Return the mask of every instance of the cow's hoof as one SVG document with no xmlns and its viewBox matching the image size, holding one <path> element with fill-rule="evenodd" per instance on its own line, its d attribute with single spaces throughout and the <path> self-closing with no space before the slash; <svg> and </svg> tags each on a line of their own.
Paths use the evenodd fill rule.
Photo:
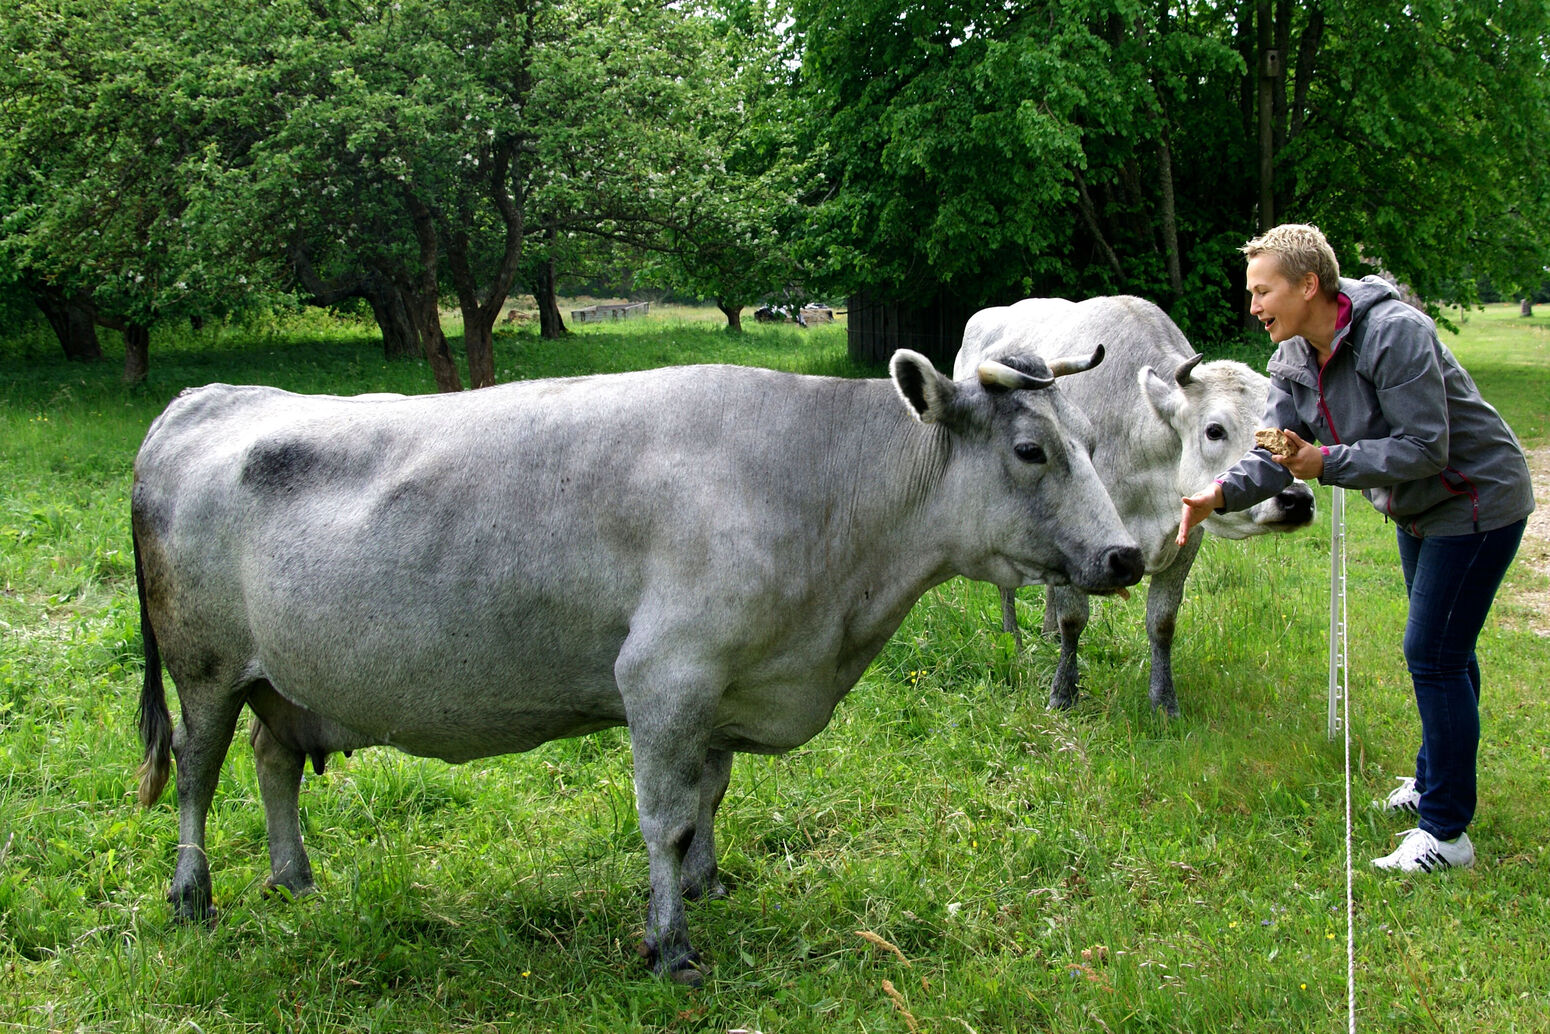
<svg viewBox="0 0 1550 1034">
<path fill-rule="evenodd" d="M 680 985 L 696 989 L 701 988 L 705 980 L 705 974 L 697 962 L 693 962 L 672 971 L 669 976 L 672 981 Z"/>
<path fill-rule="evenodd" d="M 277 898 L 287 902 L 292 902 L 299 899 L 311 896 L 316 893 L 316 886 L 311 883 L 293 885 L 283 882 L 266 881 L 262 889 L 263 896 L 267 898 Z"/>
<path fill-rule="evenodd" d="M 707 885 L 699 882 L 691 884 L 685 884 L 682 888 L 683 897 L 688 901 L 713 900 L 720 900 L 729 897 L 729 892 L 721 880 L 715 879 Z"/>
<path fill-rule="evenodd" d="M 641 957 L 649 962 L 654 973 L 681 985 L 697 988 L 703 986 L 705 975 L 698 952 L 690 950 L 670 964 L 664 962 L 656 948 L 644 939 L 637 946 L 637 952 Z"/>
<path fill-rule="evenodd" d="M 1049 699 L 1047 706 L 1048 710 L 1068 710 L 1075 706 L 1076 698 L 1074 694 L 1070 695 L 1052 694 Z"/>
<path fill-rule="evenodd" d="M 170 898 L 173 907 L 171 922 L 175 925 L 202 925 L 213 930 L 218 916 L 218 908 L 207 903 L 202 906 Z"/>
</svg>

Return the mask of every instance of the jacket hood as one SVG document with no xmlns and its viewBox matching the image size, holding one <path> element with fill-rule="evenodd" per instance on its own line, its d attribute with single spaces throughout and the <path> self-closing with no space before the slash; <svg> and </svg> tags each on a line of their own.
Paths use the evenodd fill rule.
<svg viewBox="0 0 1550 1034">
<path fill-rule="evenodd" d="M 1358 280 L 1341 277 L 1339 281 L 1339 291 L 1351 300 L 1352 308 L 1352 324 L 1356 323 L 1375 305 L 1383 301 L 1399 298 L 1399 293 L 1394 285 L 1380 277 L 1371 275 Z"/>
<path fill-rule="evenodd" d="M 1342 277 L 1339 281 L 1339 292 L 1351 301 L 1350 322 L 1337 335 L 1336 342 L 1342 342 L 1352 329 L 1358 326 L 1372 308 L 1385 301 L 1399 298 L 1399 293 L 1393 284 L 1378 276 L 1370 275 L 1359 280 Z M 1289 377 L 1314 388 L 1319 384 L 1319 365 L 1316 353 L 1303 336 L 1297 335 L 1282 342 L 1268 362 L 1267 373 L 1271 376 Z"/>
</svg>

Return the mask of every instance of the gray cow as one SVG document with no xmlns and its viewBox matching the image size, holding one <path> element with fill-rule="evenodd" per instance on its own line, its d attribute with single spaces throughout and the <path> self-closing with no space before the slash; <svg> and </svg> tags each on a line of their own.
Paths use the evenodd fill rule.
<svg viewBox="0 0 1550 1034">
<path fill-rule="evenodd" d="M 1092 460 L 1130 532 L 1140 545 L 1150 579 L 1146 620 L 1151 653 L 1150 702 L 1172 716 L 1179 713 L 1170 654 L 1185 582 L 1202 540 L 1198 528 L 1182 549 L 1176 543 L 1181 498 L 1232 466 L 1251 447 L 1266 403 L 1269 379 L 1241 363 L 1224 360 L 1202 362 L 1177 326 L 1155 305 L 1137 297 L 1119 296 L 1084 300 L 1030 299 L 978 312 L 968 322 L 954 372 L 960 379 L 983 362 L 1046 355 L 1063 343 L 1104 344 L 1108 356 L 1101 369 L 1062 387 L 1063 393 L 1084 410 L 1098 432 Z M 1089 617 L 1088 595 L 1074 586 L 1050 589 L 1044 624 L 1047 633 L 1059 630 L 1061 645 L 1049 706 L 1070 707 L 1077 698 L 1077 644 Z M 1308 525 L 1314 517 L 1314 496 L 1306 485 L 1298 482 L 1246 512 L 1214 514 L 1203 526 L 1224 538 L 1236 539 L 1271 531 L 1289 531 Z M 1003 621 L 1008 631 L 1016 631 L 1012 588 L 1003 587 Z"/>
<path fill-rule="evenodd" d="M 1082 420 L 1052 383 L 1097 361 L 985 363 L 977 378 L 954 384 L 914 352 L 897 353 L 889 380 L 855 381 L 732 367 L 695 367 L 507 385 L 458 395 L 360 400 L 218 384 L 184 393 L 154 422 L 136 460 L 131 512 L 148 669 L 141 701 L 141 802 L 155 802 L 176 757 L 180 843 L 169 898 L 180 918 L 213 916 L 204 823 L 242 705 L 256 713 L 253 740 L 268 832 L 272 883 L 300 896 L 314 887 L 298 823 L 298 788 L 306 758 L 319 770 L 327 753 L 378 744 L 459 763 L 624 724 L 630 729 L 639 820 L 649 855 L 651 897 L 644 948 L 658 972 L 692 984 L 702 975 L 688 936 L 683 898 L 718 891 L 713 825 L 735 752 L 782 753 L 814 737 L 923 592 L 957 573 L 1007 586 L 1045 582 L 1101 591 L 1138 582 L 1142 559 L 1067 422 Z M 183 720 L 174 734 L 161 680 L 161 661 L 176 681 Z"/>
</svg>

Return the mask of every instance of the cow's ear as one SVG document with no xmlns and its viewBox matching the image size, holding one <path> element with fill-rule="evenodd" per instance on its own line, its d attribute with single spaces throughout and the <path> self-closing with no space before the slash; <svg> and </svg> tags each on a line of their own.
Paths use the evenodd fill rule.
<svg viewBox="0 0 1550 1034">
<path fill-rule="evenodd" d="M 1143 396 L 1156 414 L 1171 426 L 1175 424 L 1183 399 L 1183 392 L 1174 381 L 1162 378 L 1149 366 L 1144 366 L 1137 372 L 1137 380 Z"/>
<path fill-rule="evenodd" d="M 949 414 L 958 389 L 954 382 L 939 372 L 924 355 L 902 348 L 894 354 L 890 362 L 890 371 L 896 390 L 910 408 L 916 419 L 924 423 L 940 422 Z"/>
</svg>

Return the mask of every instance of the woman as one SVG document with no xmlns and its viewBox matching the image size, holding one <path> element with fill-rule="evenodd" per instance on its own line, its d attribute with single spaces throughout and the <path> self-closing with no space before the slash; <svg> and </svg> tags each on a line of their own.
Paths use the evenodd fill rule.
<svg viewBox="0 0 1550 1034">
<path fill-rule="evenodd" d="M 1475 645 L 1499 584 L 1514 556 L 1534 504 L 1527 462 L 1514 434 L 1440 340 L 1431 319 L 1398 299 L 1397 291 L 1381 278 L 1341 279 L 1333 251 L 1317 227 L 1288 223 L 1244 245 L 1251 309 L 1278 348 L 1267 366 L 1271 381 L 1264 426 L 1283 429 L 1293 453 L 1278 457 L 1257 446 L 1205 491 L 1184 498 L 1178 543 L 1214 510 L 1242 510 L 1284 488 L 1295 477 L 1362 491 L 1378 512 L 1395 523 L 1409 607 L 1403 646 L 1423 729 L 1414 772 L 1379 807 L 1418 814 L 1418 827 L 1407 832 L 1395 852 L 1372 861 L 1375 867 L 1411 872 L 1474 864 L 1474 851 L 1466 832 L 1475 810 L 1480 678 Z"/>
</svg>

